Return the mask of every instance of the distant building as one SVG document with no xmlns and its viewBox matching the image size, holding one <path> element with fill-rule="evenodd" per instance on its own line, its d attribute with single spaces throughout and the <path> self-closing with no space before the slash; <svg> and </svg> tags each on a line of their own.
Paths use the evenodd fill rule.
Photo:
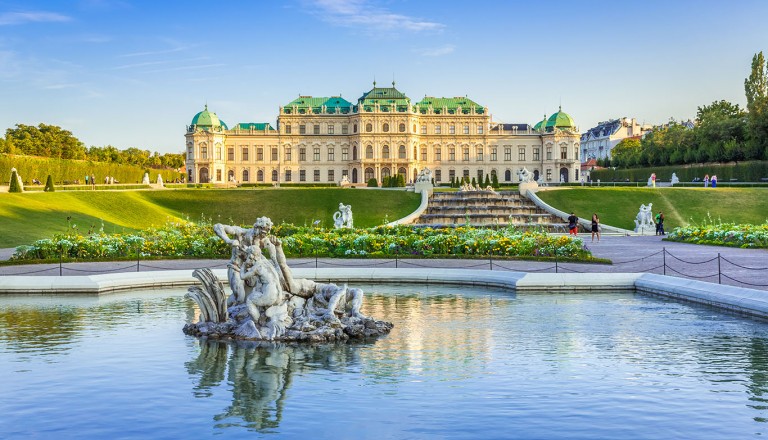
<svg viewBox="0 0 768 440">
<path fill-rule="evenodd" d="M 206 108 L 195 115 L 186 131 L 186 167 L 189 182 L 224 184 L 228 182 L 288 184 L 336 183 L 345 178 L 353 184 L 365 185 L 371 178 L 381 183 L 385 178 L 402 174 L 407 182 L 415 180 L 420 170 L 426 167 L 432 169 L 435 183 L 445 183 L 462 177 L 475 178 L 482 183 L 486 176 L 495 174 L 501 183 L 518 182 L 517 171 L 525 167 L 538 179 L 540 175 L 547 182 L 579 180 L 579 132 L 572 118 L 560 110 L 532 127 L 527 124 L 506 124 L 493 122 L 487 108 L 466 97 L 425 97 L 416 103 L 394 87 L 377 87 L 374 81 L 374 87 L 353 103 L 339 96 L 323 97 L 301 96 L 279 108 L 276 127 L 267 122 L 238 124 L 229 126 Z"/>
<path fill-rule="evenodd" d="M 590 129 L 581 135 L 581 161 L 586 162 L 592 159 L 602 159 L 611 157 L 611 151 L 621 140 L 631 137 L 642 136 L 647 132 L 651 130 L 652 126 L 648 124 L 639 124 L 635 118 L 629 119 L 627 117 L 601 122 L 595 127 Z"/>
</svg>

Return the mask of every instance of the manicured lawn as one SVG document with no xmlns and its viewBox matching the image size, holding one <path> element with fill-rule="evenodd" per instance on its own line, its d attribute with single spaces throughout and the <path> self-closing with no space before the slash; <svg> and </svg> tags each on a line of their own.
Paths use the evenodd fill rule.
<svg viewBox="0 0 768 440">
<path fill-rule="evenodd" d="M 333 227 L 332 217 L 340 202 L 352 205 L 355 225 L 364 227 L 382 224 L 386 215 L 389 221 L 403 217 L 416 209 L 420 201 L 420 195 L 401 191 L 332 188 L 328 189 L 287 189 L 197 190 L 78 192 L 0 194 L 0 248 L 25 244 L 63 232 L 73 223 L 84 235 L 91 228 L 98 230 L 103 223 L 105 233 L 130 231 L 185 218 L 195 222 L 203 216 L 215 222 L 231 222 L 239 224 L 250 224 L 259 216 L 270 216 L 275 223 L 286 221 L 299 225 L 310 224 L 318 218 L 325 227 Z"/>
<path fill-rule="evenodd" d="M 572 188 L 549 191 L 540 191 L 536 194 L 548 204 L 566 212 L 574 211 L 581 218 L 591 218 L 592 213 L 597 212 L 603 224 L 634 230 L 634 220 L 641 204 L 653 203 L 654 216 L 661 209 L 665 215 L 665 229 L 669 231 L 676 226 L 683 226 L 693 223 L 720 219 L 725 222 L 760 224 L 768 220 L 768 189 L 759 188 L 609 188 L 591 188 Z"/>
</svg>

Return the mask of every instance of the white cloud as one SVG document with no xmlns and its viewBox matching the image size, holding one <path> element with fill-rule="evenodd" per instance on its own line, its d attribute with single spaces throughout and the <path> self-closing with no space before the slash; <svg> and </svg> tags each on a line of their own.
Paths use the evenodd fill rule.
<svg viewBox="0 0 768 440">
<path fill-rule="evenodd" d="M 428 48 L 416 50 L 417 53 L 423 56 L 428 57 L 437 57 L 447 55 L 453 53 L 456 48 L 452 45 L 444 45 L 444 46 L 433 48 Z"/>
<path fill-rule="evenodd" d="M 444 24 L 433 22 L 391 12 L 385 9 L 371 5 L 365 0 L 306 0 L 309 7 L 309 12 L 334 25 L 346 27 L 377 31 L 402 30 L 413 32 L 432 31 L 439 31 L 445 28 Z"/>
<path fill-rule="evenodd" d="M 64 15 L 52 12 L 38 11 L 30 11 L 28 12 L 6 12 L 0 14 L 0 26 L 7 25 L 17 25 L 36 22 L 64 22 L 72 20 L 69 16 Z"/>
</svg>

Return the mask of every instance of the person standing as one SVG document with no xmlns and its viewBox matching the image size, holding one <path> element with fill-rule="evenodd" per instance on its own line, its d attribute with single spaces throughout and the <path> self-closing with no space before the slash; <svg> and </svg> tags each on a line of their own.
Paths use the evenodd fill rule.
<svg viewBox="0 0 768 440">
<path fill-rule="evenodd" d="M 659 211 L 655 218 L 656 222 L 656 235 L 665 235 L 663 223 L 664 221 L 664 216 L 662 211 Z"/>
<path fill-rule="evenodd" d="M 704 187 L 707 188 L 709 184 L 709 181 L 710 179 L 708 174 L 705 174 L 704 181 Z"/>
<path fill-rule="evenodd" d="M 652 187 L 655 188 L 656 186 L 656 174 L 654 173 L 652 173 L 651 177 Z"/>
<path fill-rule="evenodd" d="M 597 236 L 598 243 L 600 240 L 599 219 L 598 215 L 595 213 L 593 213 L 591 224 L 592 243 L 593 241 L 594 243 L 595 236 Z"/>
<path fill-rule="evenodd" d="M 714 175 L 710 178 L 712 188 L 716 188 L 717 186 L 717 177 L 718 176 Z"/>
<path fill-rule="evenodd" d="M 570 216 L 568 218 L 568 224 L 569 234 L 575 236 L 577 235 L 578 229 L 578 217 L 572 212 Z"/>
</svg>

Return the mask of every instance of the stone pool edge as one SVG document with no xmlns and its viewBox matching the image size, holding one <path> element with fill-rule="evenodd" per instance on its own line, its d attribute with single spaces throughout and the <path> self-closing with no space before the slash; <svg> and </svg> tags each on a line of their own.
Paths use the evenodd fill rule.
<svg viewBox="0 0 768 440">
<path fill-rule="evenodd" d="M 313 279 L 319 282 L 333 282 L 338 284 L 405 283 L 461 285 L 497 287 L 522 292 L 543 291 L 565 293 L 569 292 L 630 290 L 653 295 L 698 303 L 763 318 L 768 318 L 768 293 L 758 290 L 648 273 L 569 273 L 565 274 L 510 272 L 462 269 L 364 268 L 324 268 L 318 269 L 301 268 L 293 270 L 295 276 Z M 59 277 L 55 276 L 0 276 L 0 295 L 17 295 L 21 294 L 42 295 L 98 295 L 137 289 L 157 289 L 173 287 L 182 287 L 198 283 L 189 270 L 166 271 Z M 226 269 L 217 269 L 213 272 L 226 284 Z"/>
</svg>

